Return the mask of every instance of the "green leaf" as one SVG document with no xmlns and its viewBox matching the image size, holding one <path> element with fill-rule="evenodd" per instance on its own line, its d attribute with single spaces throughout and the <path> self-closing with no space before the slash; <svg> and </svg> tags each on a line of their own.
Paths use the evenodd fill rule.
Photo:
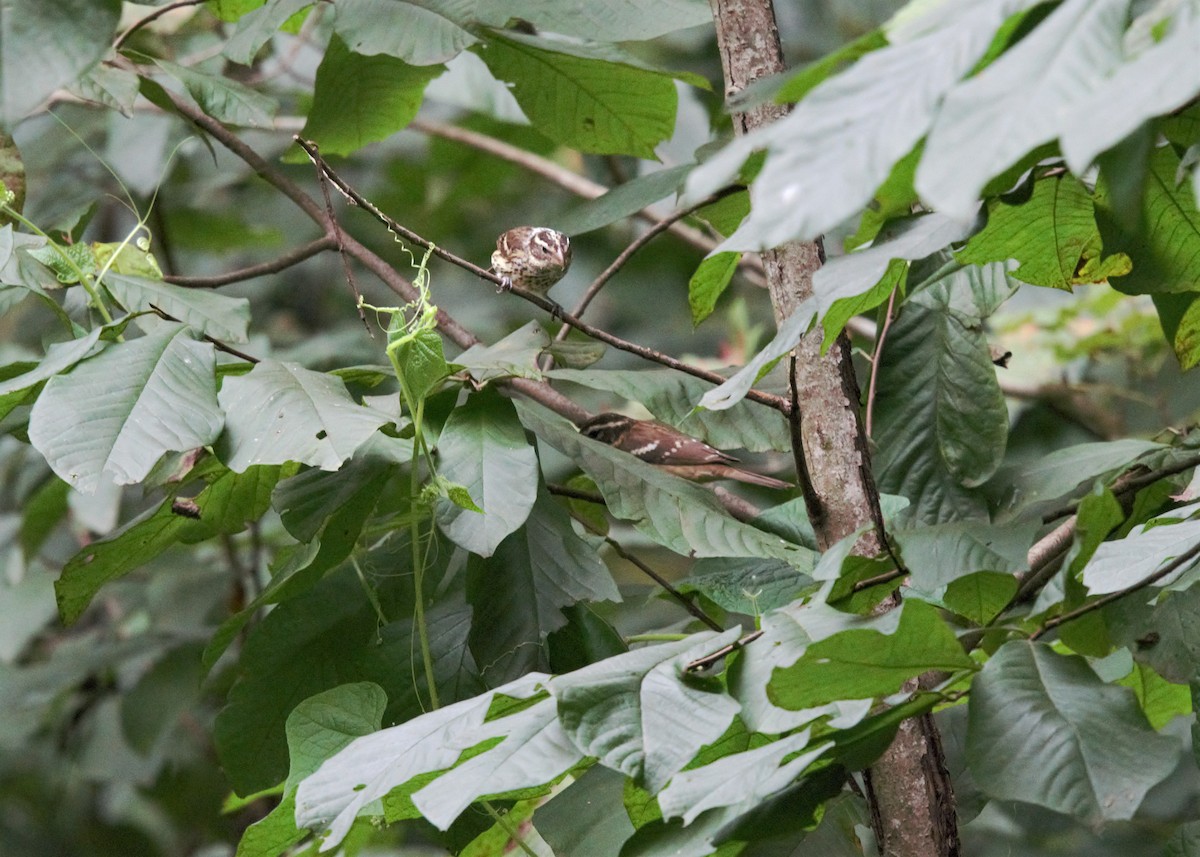
<svg viewBox="0 0 1200 857">
<path fill-rule="evenodd" d="M 450 413 L 438 441 L 439 475 L 466 489 L 471 499 L 482 508 L 483 515 L 446 501 L 438 506 L 437 522 L 444 534 L 462 548 L 483 557 L 491 556 L 501 542 L 524 523 L 534 505 L 539 475 L 536 452 L 528 443 L 511 401 L 492 391 L 483 391 L 472 395 Z"/>
<path fill-rule="evenodd" d="M 1033 4 L 1024 0 L 1005 3 L 979 4 L 948 16 L 942 8 L 928 8 L 914 15 L 908 32 L 812 89 L 786 117 L 750 134 L 739 137 L 691 173 L 685 197 L 694 201 L 733 182 L 750 153 L 766 148 L 769 152 L 763 169 L 751 187 L 752 213 L 721 249 L 765 249 L 795 238 L 810 240 L 859 214 L 899 161 L 924 137 L 947 92 L 966 76 L 986 50 L 997 28 L 1015 9 Z M 830 146 L 832 128 L 843 145 Z M 956 211 L 949 213 L 964 221 L 970 216 Z"/>
<path fill-rule="evenodd" d="M 969 490 L 987 481 L 1001 462 L 1007 440 L 1008 416 L 978 311 L 970 302 L 969 288 L 985 288 L 989 277 L 1005 282 L 1002 267 L 985 268 L 954 271 L 908 300 L 892 327 L 880 367 L 874 439 L 880 448 L 875 460 L 880 490 L 910 498 L 915 519 L 928 523 L 985 516 L 985 502 Z"/>
<path fill-rule="evenodd" d="M 691 824 L 702 812 L 719 807 L 733 807 L 740 811 L 748 810 L 790 785 L 833 746 L 829 741 L 811 741 L 810 730 L 804 730 L 773 743 L 726 756 L 701 767 L 691 769 L 678 773 L 657 797 L 665 819 L 682 818 L 685 825 Z"/>
<path fill-rule="evenodd" d="M 232 34 L 225 43 L 222 53 L 234 62 L 243 65 L 251 65 L 257 53 L 292 16 L 314 4 L 314 0 L 268 0 L 262 5 L 240 17 Z"/>
<path fill-rule="evenodd" d="M 914 588 L 931 593 L 961 577 L 981 571 L 1003 572 L 1011 575 L 1029 568 L 1027 555 L 1040 526 L 1039 521 L 1024 521 L 1003 525 L 996 525 L 980 521 L 961 521 L 914 529 L 898 529 L 892 533 L 900 544 L 905 565 L 911 571 Z"/>
<path fill-rule="evenodd" d="M 1123 61 L 1085 98 L 1077 102 L 1060 135 L 1060 143 L 1065 160 L 1074 174 L 1082 175 L 1097 156 L 1132 135 L 1149 119 L 1177 111 L 1195 98 L 1200 82 L 1195 66 L 1189 62 L 1200 34 L 1200 20 L 1185 7 L 1151 8 L 1145 17 L 1173 13 L 1173 20 L 1161 22 L 1170 28 L 1165 37 L 1148 40 L 1142 51 L 1126 51 L 1118 58 Z M 1130 30 L 1131 34 L 1142 21 L 1138 21 Z"/>
<path fill-rule="evenodd" d="M 669 196 L 675 194 L 694 165 L 689 163 L 649 172 L 616 186 L 599 197 L 583 202 L 555 219 L 555 228 L 573 237 L 592 231 L 619 221 Z"/>
<path fill-rule="evenodd" d="M 185 288 L 150 278 L 109 273 L 104 280 L 105 286 L 117 301 L 129 312 L 141 312 L 157 307 L 180 322 L 191 326 L 201 333 L 226 342 L 247 342 L 250 317 L 249 301 L 244 298 L 233 298 L 206 290 Z"/>
<path fill-rule="evenodd" d="M 0 42 L 4 47 L 0 61 L 0 127 L 10 129 L 57 89 L 74 81 L 98 61 L 110 47 L 119 19 L 121 4 L 118 0 L 68 0 L 47 4 L 39 0 L 3 0 L 0 4 Z"/>
<path fill-rule="evenodd" d="M 874 698 L 897 691 L 906 680 L 929 670 L 969 670 L 973 665 L 950 629 L 931 605 L 909 598 L 903 604 L 898 626 L 891 635 L 868 629 L 848 629 L 809 645 L 803 656 L 792 666 L 775 669 L 768 687 L 768 696 L 778 705 L 792 709 L 804 709 L 839 700 Z"/>
<path fill-rule="evenodd" d="M 1170 144 L 1156 148 L 1151 154 L 1141 213 L 1141 229 L 1135 233 L 1119 232 L 1112 235 L 1105 231 L 1106 245 L 1126 253 L 1133 259 L 1134 269 L 1126 275 L 1112 280 L 1112 286 L 1125 294 L 1149 294 L 1157 296 L 1167 293 L 1192 293 L 1200 290 L 1200 215 L 1191 181 L 1178 182 L 1181 161 Z M 1103 207 L 1109 204 L 1102 186 L 1098 191 L 1098 205 Z"/>
<path fill-rule="evenodd" d="M 920 201 L 913 187 L 916 166 L 923 152 L 923 143 L 920 143 L 902 159 L 895 164 L 887 178 L 876 191 L 871 201 L 863 212 L 856 232 L 845 240 L 844 247 L 847 253 L 858 249 L 875 239 L 886 224 L 890 221 L 909 217 L 913 211 L 913 205 Z"/>
<path fill-rule="evenodd" d="M 94 492 L 103 479 L 126 485 L 143 480 L 164 453 L 199 448 L 215 440 L 223 425 L 215 390 L 215 356 L 211 345 L 196 341 L 184 325 L 163 323 L 154 334 L 115 345 L 77 365 L 69 374 L 51 377 L 30 414 L 29 438 L 62 479 L 84 493 Z"/>
<path fill-rule="evenodd" d="M 1079 444 L 1049 453 L 1019 472 L 1013 480 L 1017 496 L 1022 505 L 1045 503 L 1071 496 L 1080 485 L 1111 475 L 1132 465 L 1141 457 L 1166 448 L 1161 444 L 1134 438 L 1113 441 Z"/>
<path fill-rule="evenodd" d="M 66 563 L 55 585 L 60 614 L 64 623 L 70 623 L 79 617 L 103 584 L 137 569 L 179 542 L 191 543 L 200 541 L 218 532 L 232 534 L 244 529 L 247 521 L 260 517 L 266 510 L 269 493 L 277 475 L 257 468 L 241 475 L 222 470 L 194 499 L 200 514 L 199 521 L 177 514 L 170 499 L 124 525 L 116 532 L 88 544 Z"/>
<path fill-rule="evenodd" d="M 452 369 L 445 359 L 441 336 L 433 329 L 424 329 L 404 336 L 395 348 L 395 358 L 401 368 L 401 385 L 410 407 L 415 408 L 419 402 L 427 398 L 437 385 L 451 373 Z"/>
<path fill-rule="evenodd" d="M 341 39 L 334 36 L 317 71 L 312 107 L 300 137 L 316 141 L 323 155 L 347 155 L 370 143 L 384 139 L 408 125 L 420 107 L 426 85 L 445 70 L 441 65 L 416 66 L 384 54 L 368 56 L 352 52 Z M 286 159 L 297 163 L 306 158 L 305 154 L 292 150 Z M 387 5 L 401 5 L 392 0 Z"/>
<path fill-rule="evenodd" d="M 157 58 L 156 63 L 165 71 L 180 82 L 206 113 L 226 124 L 249 126 L 270 126 L 279 105 L 275 100 L 233 80 L 223 75 L 209 74 Z"/>
<path fill-rule="evenodd" d="M 217 715 L 213 735 L 220 761 L 237 794 L 247 795 L 278 783 L 287 775 L 288 761 L 284 723 L 296 706 L 311 696 L 344 683 L 365 679 L 360 655 L 378 632 L 378 618 L 362 592 L 359 581 L 352 571 L 329 577 L 303 596 L 286 602 L 267 614 L 249 635 L 238 661 L 237 678 L 225 708 Z"/>
<path fill-rule="evenodd" d="M 859 37 L 797 71 L 788 74 L 787 79 L 775 94 L 775 102 L 783 104 L 792 104 L 800 101 L 808 92 L 828 78 L 843 65 L 851 63 L 876 50 L 888 47 L 888 41 L 883 29 L 875 29 Z"/>
<path fill-rule="evenodd" d="M 220 440 L 219 454 L 230 469 L 240 472 L 255 464 L 280 464 L 291 461 L 309 464 L 328 470 L 336 470 L 389 419 L 385 416 L 358 404 L 349 396 L 341 380 L 291 363 L 268 360 L 258 363 L 248 375 L 226 378 L 218 397 L 226 416 L 225 431 Z"/>
<path fill-rule="evenodd" d="M 1101 258 L 1102 241 L 1096 225 L 1091 197 L 1081 182 L 1071 175 L 1060 175 L 1034 182 L 1031 197 L 1018 202 L 1008 202 L 999 197 L 988 201 L 988 224 L 955 255 L 960 262 L 978 264 L 1014 259 L 1021 264 L 1010 275 L 1029 284 L 1068 290 L 1078 284 L 1104 282 L 1108 277 L 1129 274 L 1131 267 L 1129 257 L 1121 253 Z"/>
<path fill-rule="evenodd" d="M 1190 690 L 1186 683 L 1177 684 L 1170 682 L 1148 667 L 1135 663 L 1132 672 L 1115 683 L 1132 689 L 1152 729 L 1158 731 L 1177 716 L 1186 716 L 1192 714 L 1192 703 Z"/>
<path fill-rule="evenodd" d="M 1090 594 L 1100 594 L 1118 591 L 1143 579 L 1172 559 L 1183 554 L 1200 542 L 1200 521 L 1193 520 L 1175 524 L 1149 527 L 1145 525 L 1136 527 L 1125 538 L 1105 542 L 1098 547 L 1083 571 L 1082 579 Z M 1154 586 L 1168 586 L 1198 561 L 1193 560 L 1160 580 L 1155 581 Z"/>
<path fill-rule="evenodd" d="M 1104 684 L 1081 657 L 1058 655 L 1045 645 L 1011 641 L 1000 648 L 978 675 L 971 690 L 966 755 L 971 772 L 982 790 L 993 798 L 1024 801 L 1074 816 L 1088 823 L 1131 818 L 1148 790 L 1169 774 L 1177 764 L 1180 749 L 1175 739 L 1160 736 L 1150 729 L 1129 690 Z"/>
<path fill-rule="evenodd" d="M 1200 294 L 1193 292 L 1156 294 L 1152 295 L 1165 337 L 1171 346 L 1182 369 L 1186 371 L 1200 363 Z"/>
<path fill-rule="evenodd" d="M 492 345 L 475 344 L 455 358 L 455 364 L 466 368 L 475 380 L 484 382 L 503 377 L 521 377 L 540 378 L 537 359 L 551 342 L 550 338 L 539 322 L 531 321 Z"/>
<path fill-rule="evenodd" d="M 700 559 L 693 565 L 690 575 L 676 582 L 676 588 L 685 593 L 694 591 L 701 593 L 724 609 L 755 616 L 765 611 L 786 605 L 794 600 L 805 590 L 813 586 L 813 579 L 799 572 L 788 563 L 778 560 L 748 558 L 740 559 Z"/>
<path fill-rule="evenodd" d="M 790 450 L 790 435 L 786 420 L 781 414 L 752 403 L 721 411 L 697 410 L 695 402 L 711 389 L 710 383 L 671 369 L 639 370 L 597 370 L 583 371 L 563 369 L 552 371 L 549 376 L 558 380 L 573 382 L 593 389 L 613 392 L 628 400 L 639 402 L 657 418 L 720 449 L 745 449 L 752 452 Z"/>
<path fill-rule="evenodd" d="M 325 845 L 331 848 L 341 841 L 358 813 L 395 788 L 423 774 L 446 771 L 412 795 L 414 804 L 437 828 L 445 830 L 468 804 L 483 795 L 551 781 L 580 761 L 582 755 L 569 744 L 555 720 L 553 702 L 547 698 L 512 715 L 484 722 L 493 700 L 500 694 L 519 700 L 538 695 L 544 675 L 531 674 L 486 694 L 438 709 L 407 722 L 358 739 L 325 762 L 318 771 L 301 782 L 297 791 L 297 823 L 311 827 L 328 827 Z M 459 760 L 463 749 L 484 744 L 486 749 L 449 771 Z M 521 756 L 522 764 L 512 762 L 513 754 Z"/>
<path fill-rule="evenodd" d="M 532 24 L 538 29 L 586 39 L 611 42 L 649 40 L 680 29 L 708 25 L 712 23 L 712 12 L 703 0 L 629 0 L 616 4 L 598 4 L 557 0 L 475 0 L 474 6 L 481 21 L 499 27 L 515 16 Z"/>
<path fill-rule="evenodd" d="M 535 669 L 548 667 L 544 651 L 547 636 L 567 623 L 562 609 L 583 601 L 621 601 L 619 593 L 599 555 L 600 539 L 577 535 L 567 512 L 543 492 L 539 496 L 523 526 L 486 555 L 473 554 L 468 560 L 467 596 L 475 611 L 471 629 L 471 648 L 479 662 L 487 665 L 484 672 L 491 685 L 505 681 Z"/>
<path fill-rule="evenodd" d="M 472 4 L 458 0 L 339 0 L 334 21 L 334 31 L 354 53 L 366 56 L 385 54 L 415 66 L 430 66 L 446 62 L 478 40 L 464 28 L 473 12 Z"/>
<path fill-rule="evenodd" d="M 46 348 L 46 356 L 34 367 L 20 373 L 6 377 L 0 384 L 0 402 L 5 397 L 24 392 L 46 380 L 72 367 L 82 360 L 94 355 L 107 346 L 107 343 L 99 343 L 100 336 L 104 329 L 98 327 L 92 329 L 88 334 L 80 338 L 51 344 Z"/>
<path fill-rule="evenodd" d="M 816 554 L 729 517 L 710 492 L 681 478 L 667 474 L 629 454 L 584 437 L 548 412 L 526 402 L 517 402 L 518 410 L 523 422 L 542 438 L 576 462 L 594 479 L 612 514 L 633 523 L 637 530 L 684 556 L 769 557 L 785 559 L 801 571 L 810 570 L 815 563 Z"/>
<path fill-rule="evenodd" d="M 730 725 L 739 705 L 717 687 L 714 691 L 686 675 L 686 664 L 721 648 L 736 639 L 740 629 L 732 629 L 720 635 L 709 632 L 692 635 L 682 641 L 644 647 L 552 679 L 548 686 L 558 705 L 558 720 L 574 745 L 606 766 L 637 779 L 655 793 L 687 764 L 702 747 L 717 740 Z"/>
<path fill-rule="evenodd" d="M 948 609 L 979 625 L 985 625 L 993 620 L 1010 602 L 1017 592 L 1019 585 L 1017 578 L 1011 574 L 984 571 L 967 574 L 950 582 L 943 596 L 943 601 Z"/>
<path fill-rule="evenodd" d="M 534 823 L 538 832 L 552 848 L 554 854 L 597 857 L 619 853 L 621 845 L 633 834 L 634 829 L 622 804 L 626 778 L 609 769 L 598 765 L 593 767 L 537 810 Z"/>
<path fill-rule="evenodd" d="M 269 814 L 245 828 L 239 841 L 235 857 L 278 857 L 310 834 L 307 830 L 299 829 L 295 822 L 295 796 L 289 793 Z"/>
<path fill-rule="evenodd" d="M 916 187 L 922 198 L 935 209 L 955 218 L 968 216 L 986 183 L 1036 147 L 1055 140 L 1071 123 L 1074 108 L 1110 75 L 1122 54 L 1121 43 L 1128 6 L 1124 0 L 1066 0 L 1027 35 L 980 72 L 957 85 L 946 95 L 928 136 L 925 153 L 916 173 Z"/>
<path fill-rule="evenodd" d="M 492 31 L 479 53 L 495 76 L 511 84 L 513 95 L 536 128 L 556 142 L 593 154 L 627 154 L 653 160 L 655 146 L 672 135 L 678 98 L 670 74 L 637 66 L 631 61 L 613 61 L 609 55 L 588 55 L 581 46 L 538 37 Z"/>
<path fill-rule="evenodd" d="M 718 300 L 730 283 L 742 256 L 740 252 L 718 252 L 704 259 L 688 281 L 688 296 L 693 325 L 697 326 L 713 312 Z"/>
<path fill-rule="evenodd" d="M 287 717 L 286 728 L 290 765 L 286 789 L 290 792 L 304 779 L 315 772 L 325 760 L 345 747 L 355 738 L 373 733 L 381 728 L 387 697 L 382 688 L 370 681 L 345 684 L 314 695 L 301 702 Z"/>
<path fill-rule="evenodd" d="M 757 381 L 773 367 L 777 361 L 792 351 L 812 325 L 816 310 L 815 298 L 810 297 L 802 301 L 791 314 L 779 324 L 775 337 L 741 369 L 719 386 L 706 392 L 700 400 L 699 407 L 714 410 L 724 410 L 740 402 Z"/>
</svg>

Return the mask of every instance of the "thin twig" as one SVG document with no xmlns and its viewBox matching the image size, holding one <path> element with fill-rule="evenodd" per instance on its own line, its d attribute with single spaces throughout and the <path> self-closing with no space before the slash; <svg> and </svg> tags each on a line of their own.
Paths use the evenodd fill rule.
<svg viewBox="0 0 1200 857">
<path fill-rule="evenodd" d="M 1163 478 L 1200 466 L 1200 453 L 1155 470 L 1148 470 L 1138 465 L 1117 478 L 1109 488 L 1114 494 L 1127 494 L 1135 492 Z M 1074 502 L 1043 515 L 1042 523 L 1050 523 L 1060 518 L 1077 513 L 1080 502 Z"/>
<path fill-rule="evenodd" d="M 325 205 L 327 221 L 335 240 L 339 258 L 342 264 L 344 276 L 353 298 L 361 322 L 371 338 L 376 338 L 372 325 L 368 323 L 363 304 L 363 299 L 355 281 L 344 243 L 344 234 L 334 211 L 327 178 L 328 167 L 320 154 L 317 144 L 311 143 L 311 149 L 305 149 L 314 165 Z"/>
<path fill-rule="evenodd" d="M 118 52 L 133 33 L 172 11 L 184 7 L 200 5 L 208 0 L 176 0 L 176 1 L 163 6 L 150 13 L 133 24 L 114 42 L 113 50 Z"/>
<path fill-rule="evenodd" d="M 240 351 L 206 334 L 201 334 L 202 339 L 211 344 L 217 349 L 250 363 L 255 364 L 259 363 L 260 359 Z M 166 312 L 152 302 L 149 306 L 151 310 L 165 320 L 183 324 L 181 320 Z"/>
<path fill-rule="evenodd" d="M 295 248 L 273 260 L 211 277 L 199 277 L 165 276 L 164 281 L 187 288 L 212 289 L 281 271 L 300 263 L 320 253 L 338 247 L 337 241 L 331 235 L 326 235 Z"/>
<path fill-rule="evenodd" d="M 592 338 L 652 362 L 669 367 L 717 385 L 724 383 L 727 379 L 717 373 L 686 363 L 649 347 L 630 342 L 589 324 L 566 312 L 553 300 L 524 289 L 512 287 L 510 292 L 528 301 Z M 438 257 L 498 286 L 507 285 L 501 276 L 460 257 L 428 240 L 389 217 L 347 183 L 327 163 L 320 161 L 321 168 L 335 187 L 354 203 L 362 208 L 399 236 L 430 251 Z M 786 399 L 757 390 L 750 390 L 745 398 L 787 413 L 789 406 Z M 318 162 L 313 144 L 296 136 L 296 143 Z"/>
<path fill-rule="evenodd" d="M 600 505 L 604 505 L 605 501 L 602 495 L 597 492 L 586 491 L 557 483 L 547 483 L 546 488 L 550 494 Z"/>
<path fill-rule="evenodd" d="M 730 654 L 762 636 L 764 632 L 760 630 L 756 630 L 706 656 L 690 662 L 685 666 L 685 672 L 695 672 L 709 667 Z"/>
<path fill-rule="evenodd" d="M 879 330 L 873 355 L 871 361 L 871 365 L 865 414 L 865 424 L 864 429 L 868 439 L 872 437 L 873 429 L 873 413 L 876 394 L 878 373 L 886 336 L 892 322 L 897 290 L 893 289 L 890 295 L 883 324 Z"/>
<path fill-rule="evenodd" d="M 551 160 L 526 151 L 496 138 L 467 129 L 419 117 L 412 122 L 409 127 L 427 134 L 458 142 L 512 163 L 538 175 L 575 195 L 590 200 L 604 195 L 611 189 L 580 175 Z M 668 228 L 670 232 L 704 253 L 710 253 L 718 243 L 699 230 L 677 221 Z M 761 260 L 756 254 L 746 254 L 738 265 L 753 284 L 765 288 L 764 271 Z M 641 209 L 634 216 L 653 225 L 661 219 L 648 209 Z"/>
<path fill-rule="evenodd" d="M 907 568 L 897 567 L 887 572 L 868 578 L 863 579 L 856 582 L 851 586 L 851 591 L 856 593 L 866 589 L 904 577 L 909 574 Z"/>
<path fill-rule="evenodd" d="M 601 537 L 613 550 L 619 556 L 632 564 L 649 577 L 662 588 L 683 607 L 696 618 L 713 630 L 719 632 L 725 629 L 698 606 L 642 560 L 626 551 L 619 543 L 596 528 L 588 521 L 578 516 L 573 516 L 583 526 L 592 533 Z"/>
<path fill-rule="evenodd" d="M 576 317 L 581 317 L 596 295 L 629 260 L 632 256 L 656 237 L 669 229 L 672 225 L 702 208 L 712 204 L 734 193 L 745 189 L 741 186 L 732 186 L 712 194 L 695 204 L 679 209 L 656 223 L 632 241 L 588 287 L 571 312 Z M 555 339 L 561 341 L 565 339 L 571 329 L 570 325 L 564 324 L 557 333 Z"/>
<path fill-rule="evenodd" d="M 1076 609 L 1047 620 L 1037 631 L 1030 636 L 1030 641 L 1035 640 L 1054 628 L 1101 608 L 1160 580 L 1184 566 L 1200 555 L 1200 544 L 1199 542 L 1165 566 L 1132 585 L 1118 591 L 1106 594 Z"/>
</svg>

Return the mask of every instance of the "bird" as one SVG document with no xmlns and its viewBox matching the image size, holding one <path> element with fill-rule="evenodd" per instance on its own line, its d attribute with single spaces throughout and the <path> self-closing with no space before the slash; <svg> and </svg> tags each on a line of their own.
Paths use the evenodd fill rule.
<svg viewBox="0 0 1200 857">
<path fill-rule="evenodd" d="M 498 237 L 496 247 L 491 257 L 492 270 L 503 279 L 499 291 L 509 291 L 514 285 L 545 297 L 553 285 L 565 275 L 571 263 L 571 249 L 569 236 L 550 227 L 520 226 L 507 230 Z"/>
<path fill-rule="evenodd" d="M 786 489 L 794 487 L 789 483 L 736 466 L 738 459 L 659 421 L 634 419 L 617 413 L 605 412 L 587 420 L 579 426 L 580 433 L 589 438 L 612 446 L 675 475 L 696 481 L 716 479 L 730 479 L 769 488 Z"/>
</svg>

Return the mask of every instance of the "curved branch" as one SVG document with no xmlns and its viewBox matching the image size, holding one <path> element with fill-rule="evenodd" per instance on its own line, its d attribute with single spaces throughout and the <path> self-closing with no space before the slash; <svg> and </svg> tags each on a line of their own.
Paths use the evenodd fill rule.
<svg viewBox="0 0 1200 857">
<path fill-rule="evenodd" d="M 185 288 L 212 289 L 281 271 L 300 263 L 320 253 L 337 247 L 336 239 L 328 234 L 308 243 L 295 248 L 273 260 L 222 274 L 208 277 L 164 276 L 165 281 Z"/>
<path fill-rule="evenodd" d="M 674 212 L 656 223 L 652 227 L 632 241 L 588 287 L 571 312 L 576 317 L 582 316 L 591 302 L 599 292 L 635 253 L 659 235 L 669 230 L 672 225 L 702 208 L 712 204 L 745 188 L 738 186 L 733 186 L 711 194 L 698 202 Z M 572 325 L 564 324 L 557 333 L 555 339 L 560 342 L 565 339 Z"/>
<path fill-rule="evenodd" d="M 1161 568 L 1136 583 L 1117 591 L 1106 594 L 1076 609 L 1047 620 L 1039 629 L 1029 637 L 1032 642 L 1054 628 L 1094 611 L 1142 589 L 1166 577 L 1187 564 L 1200 555 L 1200 543 L 1198 543 Z"/>
<path fill-rule="evenodd" d="M 176 1 L 163 6 L 148 14 L 134 23 L 114 42 L 113 51 L 119 51 L 127 40 L 138 30 L 146 26 L 161 17 L 177 9 L 192 6 L 201 5 L 208 0 L 176 0 Z"/>
<path fill-rule="evenodd" d="M 353 203 L 371 215 L 391 231 L 408 241 L 429 250 L 438 257 L 498 286 L 507 285 L 502 277 L 436 245 L 432 242 L 397 222 L 364 197 L 321 159 L 314 144 L 295 136 L 296 143 L 317 163 L 333 185 Z M 618 349 L 718 385 L 728 380 L 717 373 L 697 367 L 646 346 L 628 341 L 587 323 L 565 311 L 551 299 L 521 288 L 512 287 L 511 292 L 563 321 L 588 336 Z M 745 397 L 785 413 L 790 409 L 787 400 L 781 397 L 751 389 Z"/>
</svg>

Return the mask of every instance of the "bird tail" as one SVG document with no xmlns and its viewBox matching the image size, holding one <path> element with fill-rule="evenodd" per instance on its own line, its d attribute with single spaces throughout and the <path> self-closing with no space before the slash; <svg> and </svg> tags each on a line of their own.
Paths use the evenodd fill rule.
<svg viewBox="0 0 1200 857">
<path fill-rule="evenodd" d="M 780 490 L 791 489 L 795 487 L 793 484 L 768 476 L 740 468 L 731 468 L 727 474 L 729 478 L 749 484 Z"/>
</svg>

